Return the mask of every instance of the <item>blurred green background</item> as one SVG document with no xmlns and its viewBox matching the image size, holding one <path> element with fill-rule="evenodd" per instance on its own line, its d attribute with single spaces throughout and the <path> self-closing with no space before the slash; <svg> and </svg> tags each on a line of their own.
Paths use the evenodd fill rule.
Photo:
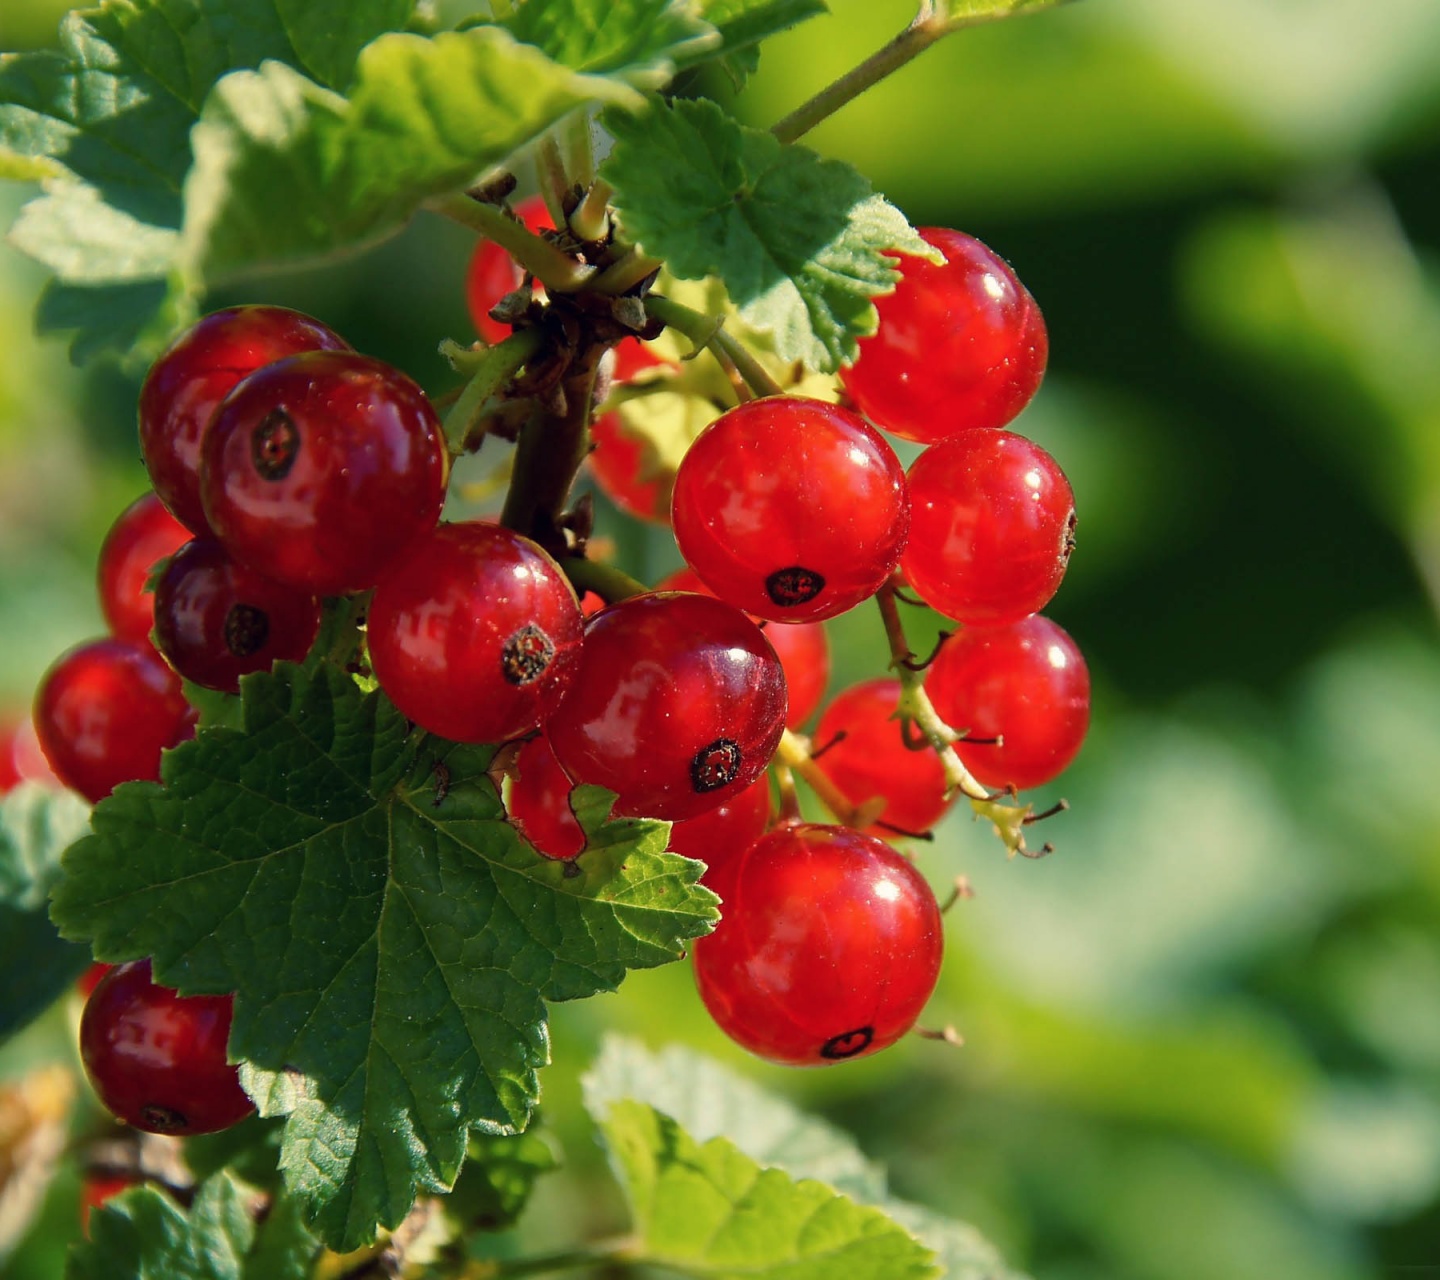
<svg viewBox="0 0 1440 1280">
<path fill-rule="evenodd" d="M 958 815 L 919 856 L 937 886 L 964 872 L 977 894 L 951 913 L 946 971 L 929 1020 L 961 1029 L 965 1048 L 912 1041 L 876 1059 L 821 1073 L 789 1073 L 744 1059 L 707 1023 L 683 966 L 633 976 L 619 995 L 556 1010 L 545 1110 L 569 1156 L 512 1246 L 615 1229 L 618 1210 L 579 1115 L 577 1077 L 606 1027 L 695 1044 L 829 1115 L 890 1166 L 897 1192 L 974 1222 L 1038 1280 L 1356 1280 L 1440 1273 L 1440 509 L 1440 3 L 1426 0 L 1089 0 L 1051 13 L 959 34 L 818 130 L 806 143 L 855 163 L 915 221 L 968 229 L 1010 259 L 1043 308 L 1052 338 L 1050 373 L 1018 427 L 1055 453 L 1077 490 L 1080 546 L 1052 613 L 1082 644 L 1097 684 L 1095 723 L 1083 758 L 1054 789 L 1073 809 L 1045 825 L 1055 856 L 1007 863 L 998 842 Z M 134 436 L 135 379 L 112 369 L 79 371 L 29 331 L 41 275 L 15 252 L 0 248 L 0 710 L 19 714 L 52 656 L 101 628 L 91 582 L 96 549 L 112 518 L 145 485 Z M 225 295 L 299 305 L 432 385 L 444 385 L 436 340 L 469 334 L 460 293 L 467 237 L 429 220 L 363 259 Z M 832 0 L 833 13 L 769 47 L 741 108 L 767 125 L 897 31 L 914 12 L 909 0 Z M 75 1225 L 72 1173 L 6 1275 L 57 1276 L 56 1248 Z M 879 629 L 869 614 L 837 624 L 836 684 L 876 673 L 883 660 Z M 638 576 L 656 577 L 675 560 L 664 538 L 606 509 L 600 519 Z M 44 47 L 64 6 L 48 0 L 4 0 L 0 48 Z M 60 1012 L 0 1056 L 1 1076 L 67 1040 Z M 0 183 L 0 218 L 28 194 Z"/>
</svg>

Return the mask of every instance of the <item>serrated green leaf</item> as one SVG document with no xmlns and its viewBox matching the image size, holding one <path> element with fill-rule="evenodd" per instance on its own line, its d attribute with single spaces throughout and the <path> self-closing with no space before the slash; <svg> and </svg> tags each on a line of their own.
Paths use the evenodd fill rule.
<svg viewBox="0 0 1440 1280">
<path fill-rule="evenodd" d="M 276 10 L 298 57 L 296 64 L 322 83 L 343 91 L 347 89 L 354 74 L 357 61 L 364 46 L 384 32 L 406 30 L 414 14 L 417 0 L 367 0 L 363 3 L 316 4 L 314 0 L 274 0 Z"/>
<path fill-rule="evenodd" d="M 300 1221 L 293 1206 L 281 1199 L 258 1230 L 240 1187 L 225 1173 L 203 1183 L 189 1211 L 182 1211 L 169 1196 L 150 1186 L 132 1188 L 90 1214 L 89 1238 L 72 1247 L 66 1259 L 65 1280 L 304 1280 L 319 1246 Z"/>
<path fill-rule="evenodd" d="M 185 1143 L 185 1161 L 196 1180 L 202 1182 L 224 1170 L 266 1192 L 278 1191 L 281 1184 L 278 1165 L 284 1124 L 252 1115 L 237 1124 L 215 1133 L 188 1137 Z"/>
<path fill-rule="evenodd" d="M 381 694 L 362 693 L 343 672 L 282 667 L 241 681 L 246 732 L 211 728 L 166 756 L 163 784 L 127 783 L 95 809 L 92 835 L 69 850 L 52 912 L 68 937 L 94 938 L 98 955 L 114 959 L 151 954 L 157 979 L 186 992 L 236 992 L 231 1051 L 246 1063 L 241 1076 L 263 1114 L 288 1117 L 280 1168 L 331 1247 L 350 1249 L 404 1218 L 419 1188 L 445 1190 L 458 1173 L 469 1128 L 510 1133 L 524 1128 L 537 1099 L 537 1071 L 549 1058 L 544 1000 L 575 999 L 618 986 L 627 968 L 664 964 L 713 925 L 715 897 L 695 883 L 700 865 L 664 852 L 667 824 L 626 819 L 592 830 L 578 873 L 533 852 L 508 823 L 486 772 L 493 748 L 456 746 L 415 732 Z"/>
<path fill-rule="evenodd" d="M 528 0 L 504 23 L 516 39 L 544 50 L 556 62 L 585 73 L 612 75 L 640 88 L 661 89 L 672 77 L 677 63 L 697 60 L 722 44 L 717 30 L 698 16 L 698 0 Z"/>
<path fill-rule="evenodd" d="M 465 186 L 576 108 L 595 102 L 636 101 L 636 91 L 618 80 L 575 73 L 493 25 L 433 37 L 393 34 L 373 42 L 361 53 L 354 87 L 348 99 L 330 92 L 281 63 L 266 64 L 259 72 L 236 72 L 216 87 L 194 132 L 196 163 L 185 185 L 186 216 L 183 258 L 188 271 L 208 281 L 365 245 L 398 230 L 428 197 Z"/>
<path fill-rule="evenodd" d="M 608 1106 L 601 1128 L 632 1207 L 639 1241 L 635 1251 L 643 1261 L 682 1270 L 686 1275 L 753 1280 L 827 1280 L 838 1275 L 850 1280 L 917 1280 L 939 1274 L 930 1251 L 877 1209 L 862 1206 L 816 1180 L 795 1180 L 778 1168 L 764 1169 L 727 1139 L 718 1136 L 700 1144 L 674 1120 L 644 1103 L 622 1099 Z"/>
<path fill-rule="evenodd" d="M 700 0 L 699 9 L 701 16 L 719 30 L 723 43 L 722 48 L 727 55 L 754 45 L 766 38 L 828 11 L 828 6 L 821 0 Z"/>
<path fill-rule="evenodd" d="M 145 223 L 104 202 L 96 188 L 73 182 L 56 183 L 48 194 L 26 204 L 12 226 L 9 239 L 20 250 L 50 268 L 61 281 L 99 285 L 128 283 L 162 276 L 168 271 L 179 243 L 179 231 Z"/>
<path fill-rule="evenodd" d="M 878 1206 L 934 1252 L 947 1280 L 1029 1280 L 1026 1276 L 1007 1267 L 997 1250 L 970 1224 L 951 1219 L 922 1206 L 896 1199 L 878 1201 Z"/>
<path fill-rule="evenodd" d="M 47 896 L 60 875 L 60 853 L 86 830 L 90 809 L 75 795 L 30 784 L 22 785 L 0 800 L 0 972 L 6 976 L 0 992 L 0 1040 L 22 1027 L 59 997 L 90 962 L 88 949 L 62 941 L 47 914 Z"/>
<path fill-rule="evenodd" d="M 164 349 L 173 333 L 188 326 L 197 316 L 196 300 L 174 281 L 160 280 L 92 287 L 65 284 L 52 279 L 41 292 L 35 315 L 36 331 L 42 334 L 73 333 L 70 351 L 72 361 L 79 366 L 102 354 L 132 358 L 137 367 L 147 366 Z"/>
<path fill-rule="evenodd" d="M 933 7 L 936 17 L 948 28 L 952 29 L 1029 13 L 1055 7 L 1071 0 L 934 0 Z"/>
<path fill-rule="evenodd" d="M 453 1192 L 443 1201 L 445 1211 L 457 1225 L 462 1234 L 477 1230 L 493 1231 L 509 1226 L 516 1220 L 528 1200 L 535 1181 L 542 1175 L 559 1167 L 559 1161 L 548 1140 L 533 1127 L 525 1133 L 511 1136 L 475 1134 L 469 1140 L 466 1164 Z"/>
<path fill-rule="evenodd" d="M 886 255 L 897 250 L 933 256 L 897 209 L 873 193 L 865 177 L 842 162 L 824 159 L 803 147 L 783 145 L 767 132 L 742 126 L 708 101 L 655 103 L 645 115 L 610 109 L 601 120 L 617 141 L 602 171 L 615 190 L 614 201 L 625 236 L 683 280 L 718 277 L 748 323 L 773 334 L 778 355 L 827 372 L 855 356 L 857 339 L 873 332 L 877 321 L 873 298 L 892 289 L 898 277 L 895 259 Z"/>
<path fill-rule="evenodd" d="M 637 1041 L 614 1035 L 605 1038 L 600 1056 L 583 1080 L 585 1108 L 599 1124 L 613 1103 L 625 1099 L 642 1099 L 674 1119 L 699 1143 L 723 1135 L 758 1164 L 779 1166 L 795 1177 L 816 1179 L 860 1200 L 879 1200 L 887 1194 L 885 1172 L 865 1158 L 848 1135 L 821 1119 L 811 1116 L 708 1058 L 675 1044 L 653 1054 Z"/>
</svg>

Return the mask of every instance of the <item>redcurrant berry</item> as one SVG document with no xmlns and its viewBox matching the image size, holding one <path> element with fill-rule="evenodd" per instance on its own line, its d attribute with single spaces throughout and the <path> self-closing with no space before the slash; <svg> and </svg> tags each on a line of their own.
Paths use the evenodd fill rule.
<svg viewBox="0 0 1440 1280">
<path fill-rule="evenodd" d="M 570 690 L 547 725 L 547 735 L 558 759 L 572 779 L 604 786 L 618 794 L 616 814 L 677 820 L 692 817 L 722 804 L 761 776 L 785 729 L 786 699 L 784 670 L 764 634 L 743 613 L 718 599 L 687 593 L 651 593 L 622 601 L 596 614 L 587 625 L 580 662 Z"/>
<path fill-rule="evenodd" d="M 910 468 L 911 534 L 900 567 L 913 590 L 939 612 L 966 623 L 994 625 L 1015 621 L 1044 607 L 1060 585 L 1074 544 L 1075 511 L 1072 488 L 1053 458 L 1040 446 L 1019 435 L 1000 430 L 974 430 L 925 450 Z"/>
<path fill-rule="evenodd" d="M 181 676 L 208 688 L 237 693 L 241 675 L 269 669 L 278 660 L 300 661 L 306 655 L 318 632 L 321 602 L 315 597 L 273 582 L 235 561 L 217 541 L 195 538 L 175 553 L 157 583 L 154 604 L 155 634 L 159 650 Z"/>
<path fill-rule="evenodd" d="M 886 800 L 880 819 L 885 825 L 872 827 L 869 833 L 882 837 L 927 831 L 949 808 L 943 764 L 927 742 L 920 750 L 910 750 L 904 742 L 899 721 L 893 718 L 902 693 L 899 680 L 880 677 L 853 686 L 839 693 L 822 715 L 813 738 L 820 751 L 816 764 L 856 806 L 878 796 Z"/>
<path fill-rule="evenodd" d="M 318 595 L 346 594 L 373 586 L 391 562 L 437 522 L 445 492 L 449 460 L 440 424 L 424 392 L 402 373 L 378 360 L 350 352 L 317 351 L 289 357 L 253 373 L 224 400 L 206 433 L 202 455 L 202 497 L 214 533 L 236 559 L 270 579 Z"/>
<path fill-rule="evenodd" d="M 467 269 L 466 286 L 467 305 L 477 332 L 490 344 L 498 343 L 511 334 L 511 326 L 492 318 L 489 313 L 503 297 L 518 288 L 522 281 L 521 269 L 504 249 L 491 240 L 482 240 L 476 246 Z M 533 233 L 554 229 L 554 223 L 542 198 L 537 195 L 516 203 L 514 211 L 526 227 Z M 544 297 L 543 285 L 536 284 L 535 291 L 538 296 Z"/>
<path fill-rule="evenodd" d="M 669 524 L 673 475 L 660 471 L 648 476 L 642 475 L 646 452 L 642 442 L 625 433 L 618 410 L 595 417 L 591 427 L 594 449 L 587 462 L 600 490 L 621 509 L 638 518 L 660 524 Z M 645 369 L 661 366 L 665 363 L 635 339 L 627 339 L 615 348 L 615 384 L 624 384 Z"/>
<path fill-rule="evenodd" d="M 668 849 L 689 858 L 707 863 L 706 881 L 718 865 L 738 856 L 766 831 L 773 813 L 772 800 L 768 775 L 763 774 L 737 795 L 714 809 L 672 825 Z"/>
<path fill-rule="evenodd" d="M 88 998 L 98 984 L 116 966 L 102 962 L 92 962 L 76 981 L 76 989 L 82 997 Z"/>
<path fill-rule="evenodd" d="M 231 1127 L 255 1109 L 240 1086 L 237 1068 L 227 1062 L 226 1051 L 232 1013 L 232 996 L 183 996 L 151 981 L 150 962 L 146 960 L 120 965 L 102 980 L 86 1003 L 80 1030 L 81 1057 L 88 1077 L 102 1103 L 121 1121 L 148 1132 L 181 1135 L 207 1134 Z"/>
<path fill-rule="evenodd" d="M 153 596 L 145 590 L 152 568 L 188 540 L 191 532 L 172 516 L 154 492 L 141 496 L 122 513 L 108 533 L 101 550 L 98 565 L 98 585 L 100 604 L 107 624 L 115 637 L 139 644 L 148 643 L 153 622 Z"/>
<path fill-rule="evenodd" d="M 121 1174 L 101 1175 L 87 1173 L 81 1184 L 80 1217 L 83 1232 L 88 1239 L 91 1214 L 112 1199 L 132 1186 L 138 1185 L 144 1180 L 135 1174 Z"/>
<path fill-rule="evenodd" d="M 26 716 L 19 720 L 0 719 L 0 796 L 24 782 L 30 782 L 51 786 L 61 785 L 46 759 L 38 741 L 32 717 Z"/>
<path fill-rule="evenodd" d="M 559 703 L 575 671 L 584 624 L 575 593 L 556 562 L 535 543 L 495 523 L 469 522 L 445 525 L 413 545 L 376 588 L 366 625 L 372 666 L 382 688 L 403 714 L 430 732 L 461 742 L 502 742 L 539 728 Z"/>
<path fill-rule="evenodd" d="M 675 480 L 671 517 L 677 542 L 686 561 L 719 597 L 760 617 L 789 622 L 815 621 L 837 615 L 874 594 L 893 570 L 905 541 L 908 513 L 904 473 L 890 446 L 854 412 L 815 399 L 776 396 L 747 402 L 723 414 L 703 431 L 682 459 Z"/>
<path fill-rule="evenodd" d="M 917 256 L 899 255 L 903 276 L 893 293 L 877 298 L 878 328 L 874 336 L 860 340 L 856 364 L 841 371 L 841 381 L 858 408 L 879 426 L 906 439 L 930 444 L 971 428 L 1005 426 L 1028 404 L 1042 380 L 1049 348 L 1041 310 L 1010 268 L 984 244 L 956 230 L 922 227 L 920 237 L 943 253 L 946 261 L 937 265 Z"/>
<path fill-rule="evenodd" d="M 705 883 L 722 897 L 722 918 L 713 933 L 694 942 L 693 957 L 700 996 L 723 1032 L 750 1051 L 777 1063 L 819 1065 L 872 1053 L 894 1042 L 914 1024 L 938 981 L 943 949 L 942 919 L 932 890 L 911 863 L 882 841 L 843 826 L 793 825 L 778 827 L 711 871 Z"/>
<path fill-rule="evenodd" d="M 139 426 L 141 449 L 156 493 L 177 518 L 196 534 L 209 534 L 210 528 L 201 502 L 199 473 L 202 437 L 219 403 L 239 381 L 258 368 L 284 357 L 312 349 L 349 350 L 348 344 L 320 322 L 302 314 L 275 306 L 242 306 L 215 312 L 201 319 L 152 365 L 140 393 Z"/>
<path fill-rule="evenodd" d="M 1072 762 L 1082 744 L 1089 722 L 1090 685 L 1088 669 L 1076 644 L 1062 628 L 1043 616 L 1034 616 L 1000 628 L 967 628 L 946 640 L 928 673 L 925 687 L 937 712 L 947 724 L 978 739 L 1002 739 L 998 744 L 961 741 L 955 747 L 963 763 L 980 782 L 993 787 L 1034 788 L 1052 780 Z"/>
<path fill-rule="evenodd" d="M 161 752 L 192 736 L 196 715 L 182 694 L 179 679 L 151 648 L 105 638 L 73 648 L 58 659 L 42 679 L 35 698 L 34 724 L 44 754 L 60 781 L 96 803 L 124 781 L 159 780 Z"/>
<path fill-rule="evenodd" d="M 507 808 L 511 822 L 527 841 L 543 856 L 557 860 L 570 860 L 582 853 L 586 845 L 585 834 L 574 814 L 570 800 L 573 784 L 555 756 L 546 738 L 542 735 L 526 741 L 517 754 L 507 798 Z"/>
<path fill-rule="evenodd" d="M 829 681 L 830 663 L 828 639 L 823 623 L 792 623 L 770 622 L 762 627 L 784 668 L 789 700 L 786 727 L 796 730 L 807 721 L 819 705 Z M 669 575 L 657 585 L 657 590 L 689 591 L 706 595 L 715 595 L 692 569 L 682 568 Z"/>
</svg>

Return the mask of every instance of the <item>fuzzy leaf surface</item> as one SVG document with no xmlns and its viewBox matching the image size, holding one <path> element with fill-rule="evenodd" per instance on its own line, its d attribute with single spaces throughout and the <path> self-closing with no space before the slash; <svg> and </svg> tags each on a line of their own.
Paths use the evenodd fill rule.
<svg viewBox="0 0 1440 1280">
<path fill-rule="evenodd" d="M 239 1186 L 224 1173 L 205 1181 L 187 1213 L 168 1196 L 149 1186 L 132 1188 L 90 1214 L 89 1238 L 72 1247 L 67 1257 L 64 1280 L 304 1280 L 319 1246 L 300 1220 L 293 1205 L 281 1199 L 258 1229 Z"/>
<path fill-rule="evenodd" d="M 60 853 L 86 830 L 90 807 L 73 794 L 26 783 L 0 800 L 0 972 L 6 976 L 0 995 L 0 1041 L 23 1026 L 52 1003 L 84 969 L 90 958 L 88 950 L 62 941 L 47 914 L 47 897 L 60 875 Z"/>
<path fill-rule="evenodd" d="M 627 969 L 668 962 L 715 920 L 714 896 L 695 883 L 700 865 L 664 852 L 668 826 L 638 819 L 594 825 L 578 876 L 535 853 L 507 822 L 487 770 L 494 749 L 455 745 L 419 733 L 378 693 L 363 693 L 338 669 L 286 667 L 241 681 L 245 731 L 212 727 L 165 757 L 161 785 L 128 783 L 96 807 L 93 834 L 68 851 L 52 912 L 67 937 L 94 939 L 97 955 L 116 960 L 150 954 L 157 980 L 187 993 L 236 992 L 230 1048 L 262 1115 L 287 1117 L 280 1162 L 286 1183 L 330 1247 L 345 1250 L 371 1239 L 376 1224 L 398 1225 L 420 1189 L 446 1190 L 459 1172 L 469 1129 L 509 1134 L 527 1126 L 549 1050 L 544 1001 L 584 997 L 617 986 Z"/>
<path fill-rule="evenodd" d="M 746 322 L 773 335 L 777 355 L 827 372 L 855 357 L 857 339 L 874 332 L 877 320 L 873 297 L 891 291 L 898 277 L 893 250 L 934 256 L 897 210 L 872 190 L 867 180 L 851 167 L 795 145 L 784 146 L 766 131 L 745 127 L 705 100 L 654 104 L 644 116 L 621 110 L 606 111 L 601 121 L 617 141 L 602 170 L 616 192 L 614 201 L 625 236 L 683 280 L 718 276 Z"/>
<path fill-rule="evenodd" d="M 723 1136 L 700 1143 L 673 1119 L 641 1101 L 623 1100 L 609 1104 L 601 1127 L 614 1166 L 630 1200 L 639 1242 L 636 1252 L 643 1261 L 718 1280 L 823 1280 L 842 1275 L 848 1280 L 919 1280 L 939 1274 L 932 1253 L 876 1208 L 862 1206 L 817 1180 L 795 1180 L 778 1168 L 763 1168 Z"/>
<path fill-rule="evenodd" d="M 492 24 L 429 37 L 400 33 L 385 35 L 362 50 L 349 97 L 337 95 L 279 61 L 229 76 L 212 92 L 194 132 L 195 164 L 185 184 L 185 225 L 181 259 L 190 275 L 209 281 L 363 247 L 400 229 L 428 197 L 467 186 L 572 110 L 596 102 L 638 102 L 639 94 L 622 80 L 578 73 Z"/>
<path fill-rule="evenodd" d="M 505 24 L 517 39 L 540 48 L 557 62 L 581 72 L 610 74 L 638 87 L 661 89 L 673 75 L 676 63 L 697 59 L 720 45 L 719 32 L 698 16 L 696 0 L 527 0 Z"/>
</svg>

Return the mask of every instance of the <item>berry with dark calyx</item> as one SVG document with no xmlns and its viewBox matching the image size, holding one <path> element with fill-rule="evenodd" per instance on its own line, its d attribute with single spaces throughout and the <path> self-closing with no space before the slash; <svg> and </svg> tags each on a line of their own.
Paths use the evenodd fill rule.
<svg viewBox="0 0 1440 1280">
<path fill-rule="evenodd" d="M 878 326 L 875 335 L 860 340 L 857 361 L 840 373 L 842 384 L 860 411 L 885 430 L 909 440 L 930 444 L 970 429 L 1002 427 L 1014 419 L 1036 393 L 1044 374 L 1048 351 L 1046 328 L 1039 307 L 1006 263 L 981 242 L 956 230 L 922 227 L 920 236 L 946 256 L 940 265 L 916 256 L 899 255 L 903 276 L 893 293 L 877 298 Z"/>
<path fill-rule="evenodd" d="M 214 534 L 236 559 L 270 579 L 316 595 L 341 595 L 370 588 L 414 540 L 433 528 L 439 516 L 448 477 L 448 456 L 439 419 L 421 389 L 403 373 L 376 359 L 349 352 L 307 352 L 269 365 L 248 377 L 220 406 L 205 437 L 202 458 L 202 497 Z"/>
<path fill-rule="evenodd" d="M 560 702 L 575 672 L 585 623 L 573 589 L 555 561 L 535 543 L 499 525 L 477 521 L 444 525 L 413 544 L 377 587 L 369 609 L 367 626 L 371 664 L 380 686 L 404 715 L 430 732 L 459 742 L 501 742 L 518 737 L 542 725 Z"/>
<path fill-rule="evenodd" d="M 715 420 L 697 438 L 678 467 L 672 503 L 672 521 L 678 546 L 689 565 L 720 598 L 759 617 L 786 622 L 816 621 L 837 615 L 873 595 L 891 573 L 904 546 L 909 514 L 903 469 L 890 446 L 859 415 L 838 406 L 803 397 L 774 396 L 743 403 Z"/>
<path fill-rule="evenodd" d="M 768 828 L 773 812 L 772 800 L 768 776 L 764 773 L 741 792 L 716 808 L 695 817 L 673 823 L 667 849 L 686 857 L 703 861 L 711 868 L 739 855 Z"/>
<path fill-rule="evenodd" d="M 108 638 L 83 644 L 62 655 L 43 677 L 37 691 L 34 710 L 35 729 L 45 756 L 59 780 L 94 803 L 108 795 L 116 785 L 133 780 L 159 781 L 161 752 L 191 736 L 197 716 L 183 695 L 179 678 L 150 647 Z"/>
<path fill-rule="evenodd" d="M 681 820 L 720 806 L 760 776 L 778 744 L 785 726 L 786 694 L 784 670 L 762 631 L 739 610 L 712 597 L 680 592 L 656 592 L 629 598 L 596 614 L 587 624 L 580 662 L 570 690 L 547 726 L 547 735 L 559 761 L 573 780 L 601 785 L 617 793 L 616 815 Z"/>
<path fill-rule="evenodd" d="M 942 918 L 932 890 L 910 862 L 880 839 L 843 827 L 798 823 L 780 827 L 761 837 L 737 856 L 711 868 L 705 883 L 722 898 L 722 917 L 714 932 L 692 945 L 700 997 L 723 1032 L 751 1052 L 777 1063 L 816 1066 L 873 1053 L 891 1044 L 913 1026 L 937 983 L 943 951 Z"/>
<path fill-rule="evenodd" d="M 830 662 L 828 639 L 823 623 L 791 623 L 769 622 L 762 628 L 784 667 L 789 701 L 787 728 L 797 729 L 806 722 L 820 704 L 829 680 Z M 679 590 L 715 595 L 692 569 L 682 567 L 657 584 L 657 590 Z"/>
<path fill-rule="evenodd" d="M 561 766 L 545 737 L 540 735 L 525 742 L 520 748 L 511 774 L 506 804 L 510 821 L 528 842 L 545 857 L 557 860 L 572 860 L 585 850 L 586 837 L 571 807 L 570 796 L 574 784 Z"/>
<path fill-rule="evenodd" d="M 154 603 L 155 636 L 159 650 L 181 676 L 203 686 L 227 692 L 238 692 L 240 676 L 268 669 L 278 660 L 300 661 L 305 656 L 319 631 L 321 604 L 316 597 L 273 582 L 235 561 L 218 541 L 196 538 L 177 551 L 157 582 Z"/>
<path fill-rule="evenodd" d="M 816 764 L 848 799 L 857 806 L 877 796 L 886 800 L 880 818 L 887 826 L 870 828 L 871 834 L 884 838 L 906 833 L 923 833 L 935 824 L 949 807 L 944 769 L 937 754 L 927 745 L 915 751 L 905 745 L 899 721 L 893 718 L 902 693 L 899 680 L 881 677 L 862 682 L 840 692 L 822 714 L 813 739 L 819 753 Z"/>
<path fill-rule="evenodd" d="M 1025 789 L 1043 785 L 1058 776 L 1078 754 L 1089 724 L 1090 684 L 1088 669 L 1075 642 L 1059 625 L 1042 616 L 1033 616 L 999 628 L 967 628 L 945 640 L 927 674 L 925 687 L 938 714 L 948 725 L 977 739 L 1002 739 L 997 743 L 959 741 L 954 746 L 966 768 L 982 783 L 991 787 Z"/>
<path fill-rule="evenodd" d="M 192 536 L 189 530 L 175 518 L 153 491 L 142 496 L 123 511 L 109 531 L 102 546 L 98 563 L 98 591 L 102 612 L 113 636 L 139 644 L 148 643 L 154 619 L 152 594 L 145 589 L 154 565 L 172 554 Z"/>
<path fill-rule="evenodd" d="M 184 997 L 152 981 L 148 959 L 118 966 L 100 982 L 86 1003 L 80 1026 L 80 1052 L 87 1076 L 103 1104 L 120 1120 L 143 1131 L 181 1136 L 216 1132 L 238 1123 L 255 1109 L 240 1086 L 237 1069 L 225 1058 L 234 998 L 214 995 Z"/>
<path fill-rule="evenodd" d="M 911 534 L 899 567 L 913 590 L 938 612 L 962 622 L 991 626 L 1015 621 L 1044 608 L 1060 586 L 1074 543 L 1075 512 L 1072 488 L 1057 463 L 1042 447 L 1021 436 L 1001 430 L 974 430 L 925 450 L 910 468 Z"/>
<path fill-rule="evenodd" d="M 201 439 L 220 402 L 238 382 L 259 368 L 281 358 L 311 350 L 349 350 L 349 344 L 317 320 L 286 308 L 256 305 L 235 307 L 208 314 L 188 331 L 151 367 L 139 396 L 139 430 L 142 453 L 156 493 L 173 514 L 195 534 L 208 535 L 211 530 L 200 498 Z"/>
<path fill-rule="evenodd" d="M 477 244 L 469 262 L 466 279 L 466 299 L 471 318 L 479 334 L 492 345 L 511 335 L 511 326 L 494 319 L 488 314 L 505 296 L 519 287 L 523 279 L 521 268 L 501 246 L 487 239 Z M 555 228 L 543 198 L 537 195 L 516 203 L 515 212 L 529 230 L 536 233 Z M 544 287 L 536 283 L 536 294 L 544 297 Z"/>
</svg>

